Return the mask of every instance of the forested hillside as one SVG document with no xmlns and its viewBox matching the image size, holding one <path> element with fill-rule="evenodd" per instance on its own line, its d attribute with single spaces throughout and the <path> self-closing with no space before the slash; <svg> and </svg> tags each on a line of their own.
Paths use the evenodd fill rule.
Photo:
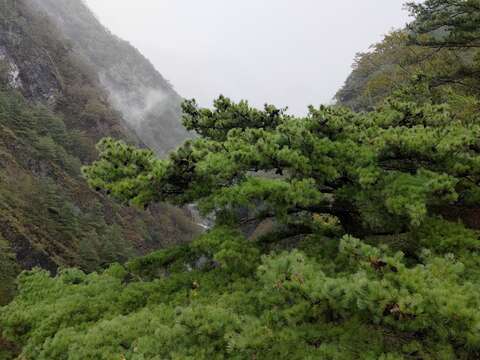
<svg viewBox="0 0 480 360">
<path fill-rule="evenodd" d="M 480 92 L 480 85 L 479 57 L 476 46 L 459 44 L 455 46 L 439 43 L 443 37 L 449 36 L 443 27 L 434 29 L 430 34 L 419 34 L 414 36 L 413 24 L 406 28 L 395 31 L 385 37 L 382 42 L 372 45 L 370 51 L 358 54 L 353 65 L 353 70 L 343 86 L 336 95 L 337 102 L 356 111 L 372 110 L 379 105 L 396 90 L 400 88 L 416 74 L 431 77 L 430 85 L 438 99 L 449 95 L 452 89 L 458 94 L 479 96 Z M 471 107 L 472 98 L 458 97 L 458 101 L 467 102 L 456 104 L 460 107 L 464 106 Z M 459 14 L 463 18 L 476 11 L 474 3 L 469 10 L 468 15 Z M 433 42 L 425 43 L 431 36 L 435 37 L 438 46 Z M 478 31 L 473 27 L 466 31 Z"/>
<path fill-rule="evenodd" d="M 215 214 L 216 226 L 190 243 L 174 246 L 89 274 L 75 268 L 64 269 L 54 276 L 43 270 L 23 272 L 18 279 L 18 296 L 0 311 L 2 355 L 7 359 L 129 359 L 386 359 L 480 359 L 480 232 L 480 128 L 478 64 L 480 53 L 480 1 L 429 0 L 407 6 L 416 18 L 407 29 L 390 35 L 370 53 L 360 56 L 355 69 L 338 99 L 345 105 L 311 107 L 306 117 L 295 117 L 269 104 L 260 109 L 219 96 L 212 109 L 201 109 L 193 99 L 183 103 L 183 125 L 198 134 L 164 159 L 157 157 L 153 151 L 107 137 L 98 144 L 99 157 L 82 171 L 90 186 L 126 205 L 148 207 L 164 201 L 176 205 L 197 203 L 204 214 Z M 257 228 L 253 235 L 245 230 L 251 223 Z"/>
<path fill-rule="evenodd" d="M 68 42 L 51 22 L 23 1 L 0 1 L 0 250 L 0 303 L 5 303 L 14 291 L 13 281 L 21 269 L 40 267 L 55 272 L 59 266 L 75 266 L 91 271 L 113 261 L 124 261 L 129 258 L 169 244 L 188 240 L 196 230 L 184 212 L 161 204 L 149 212 L 119 206 L 105 196 L 90 189 L 81 175 L 81 166 L 94 160 L 97 155 L 95 144 L 101 137 L 110 136 L 137 144 L 141 143 L 123 121 L 121 115 L 112 109 L 94 71 L 73 53 Z"/>
<path fill-rule="evenodd" d="M 91 69 L 97 74 L 102 85 L 108 92 L 110 100 L 115 108 L 122 113 L 128 124 L 137 134 L 141 140 L 159 155 L 164 156 L 183 142 L 189 135 L 181 123 L 181 98 L 172 87 L 155 69 L 152 64 L 129 43 L 117 37 L 104 28 L 82 0 L 27 0 L 36 11 L 47 13 L 71 43 L 73 52 L 89 64 Z"/>
</svg>

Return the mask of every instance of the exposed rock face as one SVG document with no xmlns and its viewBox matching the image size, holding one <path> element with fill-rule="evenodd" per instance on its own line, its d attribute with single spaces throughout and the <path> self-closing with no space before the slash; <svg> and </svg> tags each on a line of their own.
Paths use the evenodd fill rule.
<svg viewBox="0 0 480 360">
<path fill-rule="evenodd" d="M 4 19 L 0 23 L 0 57 L 9 69 L 8 81 L 11 87 L 20 90 L 25 97 L 33 102 L 45 104 L 53 110 L 75 115 L 75 119 L 68 125 L 85 131 L 95 142 L 105 136 L 111 136 L 130 139 L 140 144 L 122 118 L 110 110 L 107 95 L 101 87 L 97 75 L 77 55 L 72 53 L 72 46 L 61 32 L 50 19 L 40 14 L 38 9 L 32 7 L 29 0 L 12 1 L 7 0 L 2 8 Z M 80 113 L 81 107 L 103 108 L 97 112 L 99 116 L 94 119 L 84 119 Z M 72 109 L 73 104 L 89 101 L 96 97 L 95 103 L 89 104 L 82 104 L 76 109 Z M 67 122 L 72 119 L 68 115 Z"/>
<path fill-rule="evenodd" d="M 28 98 L 50 104 L 54 103 L 57 96 L 61 91 L 61 86 L 55 74 L 48 54 L 42 51 L 28 35 L 19 27 L 15 27 L 7 31 L 0 31 L 0 59 L 6 63 L 9 69 L 9 78 L 8 80 L 10 87 L 21 90 Z"/>
<path fill-rule="evenodd" d="M 10 87 L 14 89 L 23 89 L 23 84 L 20 78 L 20 71 L 18 67 L 14 61 L 9 57 L 6 48 L 0 46 L 0 61 L 3 61 L 7 69 L 7 82 Z"/>
<path fill-rule="evenodd" d="M 115 36 L 102 26 L 95 16 L 81 0 L 26 0 L 39 11 L 47 13 L 71 42 L 74 52 L 91 65 L 103 86 L 108 92 L 110 101 L 117 111 L 121 112 L 129 126 L 135 130 L 142 142 L 154 150 L 160 155 L 164 155 L 182 143 L 189 135 L 180 122 L 181 112 L 180 106 L 182 99 L 168 82 L 141 53 L 128 43 Z"/>
</svg>

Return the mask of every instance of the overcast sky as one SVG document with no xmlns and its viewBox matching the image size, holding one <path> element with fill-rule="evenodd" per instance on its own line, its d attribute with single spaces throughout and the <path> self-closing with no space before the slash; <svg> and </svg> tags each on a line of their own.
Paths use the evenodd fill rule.
<svg viewBox="0 0 480 360">
<path fill-rule="evenodd" d="M 358 52 L 365 51 L 392 29 L 402 27 L 408 20 L 408 14 L 403 8 L 403 0 L 136 0 L 86 0 L 89 5 L 103 23 L 114 33 L 137 47 L 173 85 L 183 97 L 197 99 L 202 106 L 209 106 L 213 98 L 223 94 L 236 100 L 246 99 L 256 106 L 261 106 L 266 102 L 289 107 L 291 113 L 304 114 L 308 104 L 329 103 L 349 73 L 354 56 Z"/>
</svg>

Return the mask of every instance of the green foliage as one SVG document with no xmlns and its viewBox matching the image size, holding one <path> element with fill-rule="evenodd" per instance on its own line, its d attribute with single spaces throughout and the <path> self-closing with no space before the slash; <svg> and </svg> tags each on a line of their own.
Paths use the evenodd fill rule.
<svg viewBox="0 0 480 360">
<path fill-rule="evenodd" d="M 18 274 L 19 274 L 20 270 L 15 260 L 15 256 L 8 243 L 0 236 L 0 283 L 2 283 L 2 287 L 0 287 L 0 305 L 5 305 L 12 297 L 14 293 L 15 289 L 15 285 L 14 280 Z"/>
<path fill-rule="evenodd" d="M 255 270 L 259 260 L 259 252 L 257 248 L 246 240 L 238 233 L 227 228 L 225 229 L 217 229 L 211 232 L 207 235 L 203 236 L 196 240 L 192 247 L 197 254 L 200 254 L 218 264 L 219 267 L 225 271 L 233 274 L 246 275 L 250 274 Z"/>
<path fill-rule="evenodd" d="M 478 233 L 463 226 L 449 209 L 478 206 L 479 163 L 477 97 L 452 86 L 438 89 L 434 77 L 420 74 L 401 79 L 403 83 L 393 88 L 388 73 L 383 87 L 389 88 L 390 96 L 373 111 L 359 114 L 337 107 L 311 108 L 307 118 L 295 118 L 269 105 L 262 111 L 222 97 L 215 101 L 213 110 L 199 109 L 193 100 L 183 106 L 185 127 L 198 132 L 202 137 L 188 142 L 166 160 L 158 160 L 150 153 L 107 138 L 99 146 L 100 160 L 84 170 L 90 185 L 107 191 L 125 203 L 145 205 L 158 201 L 181 203 L 198 202 L 203 212 L 217 214 L 217 223 L 226 225 L 271 219 L 282 225 L 286 236 L 297 238 L 292 250 L 278 253 L 269 251 L 274 248 L 262 241 L 282 243 L 281 231 L 249 242 L 215 229 L 180 253 L 199 258 L 200 253 L 213 260 L 195 278 L 187 312 L 179 311 L 161 323 L 188 324 L 189 334 L 185 343 L 165 341 L 161 330 L 154 336 L 164 347 L 146 350 L 136 342 L 117 353 L 135 360 L 137 354 L 127 351 L 133 347 L 143 355 L 173 358 L 255 358 L 398 359 L 409 358 L 432 359 L 476 358 L 480 355 L 478 306 L 480 295 L 475 285 L 479 279 Z M 203 276 L 219 273 L 229 286 L 205 290 Z M 179 298 L 172 292 L 167 303 L 177 309 Z M 171 279 L 169 271 L 157 273 L 165 284 Z M 169 264 L 186 258 L 170 252 Z M 184 313 L 195 318 L 196 323 L 184 322 Z M 348 235 L 339 237 L 338 232 L 357 234 L 363 241 Z M 177 274 L 190 275 L 180 266 L 175 266 Z M 436 62 L 432 60 L 424 69 L 433 69 Z M 203 346 L 197 344 L 198 336 L 202 337 Z M 256 259 L 263 253 L 260 265 Z"/>
<path fill-rule="evenodd" d="M 39 271 L 22 275 L 19 295 L 0 315 L 5 337 L 21 345 L 24 358 L 54 359 L 109 358 L 141 359 L 148 358 L 221 358 L 432 359 L 476 358 L 480 355 L 478 306 L 480 298 L 476 285 L 480 277 L 478 233 L 441 217 L 450 206 L 477 205 L 471 195 L 478 191 L 479 157 L 477 150 L 478 120 L 457 115 L 452 105 L 434 103 L 427 78 L 418 77 L 407 87 L 399 90 L 373 113 L 357 114 L 338 108 L 311 109 L 306 118 L 294 118 L 278 112 L 270 123 L 272 108 L 261 111 L 220 98 L 214 110 L 200 110 L 191 103 L 185 104 L 187 126 L 196 126 L 205 136 L 189 142 L 165 160 L 157 160 L 152 153 L 107 138 L 99 146 L 100 160 L 84 170 L 90 184 L 125 202 L 146 205 L 163 200 L 179 203 L 198 201 L 205 212 L 215 212 L 220 225 L 188 245 L 176 247 L 133 260 L 124 266 L 114 265 L 101 274 L 86 275 L 72 269 L 52 278 Z M 248 239 L 231 227 L 240 215 L 239 206 L 255 221 L 273 217 L 290 235 L 300 235 L 293 250 L 272 252 L 265 242 L 273 238 Z M 260 126 L 247 126 L 235 116 L 259 118 Z M 338 233 L 353 232 L 364 239 Z"/>
<path fill-rule="evenodd" d="M 239 358 L 293 359 L 316 358 L 338 359 L 409 358 L 436 359 L 473 358 L 479 354 L 479 314 L 480 297 L 475 285 L 479 275 L 469 272 L 465 264 L 456 258 L 459 252 L 466 262 L 477 258 L 478 238 L 471 249 L 448 253 L 440 246 L 433 252 L 421 248 L 430 242 L 434 233 L 443 232 L 444 242 L 458 241 L 457 230 L 468 236 L 468 231 L 460 226 L 449 232 L 450 223 L 433 220 L 410 238 L 419 242 L 417 263 L 413 266 L 402 252 L 394 251 L 386 246 L 372 246 L 350 236 L 343 237 L 337 246 L 315 258 L 306 255 L 318 239 L 306 239 L 305 253 L 297 250 L 264 256 L 259 261 L 257 245 L 244 239 L 232 230 L 218 228 L 183 248 L 172 248 L 133 261 L 125 266 L 113 265 L 101 274 L 86 274 L 77 270 L 65 270 L 54 278 L 39 270 L 21 275 L 19 294 L 12 303 L 0 311 L 0 325 L 5 329 L 4 337 L 22 345 L 23 358 L 47 359 L 122 358 L 128 359 L 163 358 L 182 359 Z M 212 261 L 209 266 L 194 267 L 195 260 L 204 254 Z"/>
<path fill-rule="evenodd" d="M 198 131 L 202 137 L 188 142 L 167 160 L 158 160 L 150 153 L 107 138 L 99 145 L 100 160 L 84 170 L 91 185 L 104 189 L 120 200 L 142 205 L 164 200 L 179 203 L 198 201 L 203 211 L 217 213 L 217 223 L 231 225 L 245 220 L 239 208 L 248 208 L 248 221 L 272 218 L 283 225 L 289 236 L 300 235 L 294 250 L 271 254 L 261 241 L 246 241 L 216 230 L 193 243 L 188 252 L 190 257 L 202 250 L 213 263 L 205 267 L 193 282 L 193 296 L 188 302 L 188 311 L 178 310 L 170 320 L 162 320 L 162 326 L 171 321 L 186 326 L 190 331 L 185 342 L 170 342 L 160 330 L 154 336 L 164 347 L 144 350 L 139 340 L 116 354 L 135 359 L 137 354 L 127 351 L 133 347 L 143 355 L 173 358 L 316 358 L 346 359 L 371 358 L 476 358 L 479 354 L 479 318 L 476 310 L 480 297 L 475 285 L 478 280 L 478 234 L 459 223 L 442 219 L 450 207 L 476 206 L 479 179 L 478 118 L 474 113 L 458 112 L 459 107 L 452 101 L 440 102 L 428 76 L 415 76 L 374 111 L 360 114 L 339 108 L 311 108 L 307 118 L 294 118 L 268 105 L 263 111 L 250 108 L 246 102 L 236 104 L 222 96 L 215 102 L 213 110 L 198 109 L 193 101 L 185 103 L 185 125 Z M 203 277 L 218 273 L 229 286 L 205 290 Z M 342 231 L 364 237 L 363 241 L 348 235 L 339 238 L 325 219 L 338 218 Z M 169 293 L 168 305 L 176 309 L 179 294 Z M 169 271 L 157 274 L 165 285 L 174 276 Z M 184 276 L 192 274 L 177 266 L 176 271 Z M 452 92 L 445 100 L 465 96 Z M 196 319 L 194 323 L 184 320 L 185 314 Z M 277 232 L 276 242 L 283 240 Z M 261 265 L 256 259 L 262 253 Z"/>
<path fill-rule="evenodd" d="M 120 200 L 142 205 L 157 201 L 169 201 L 182 204 L 197 201 L 205 212 L 234 213 L 238 206 L 251 207 L 257 218 L 276 216 L 280 220 L 288 222 L 306 214 L 325 213 L 339 217 L 345 229 L 355 223 L 357 229 L 368 233 L 401 231 L 420 225 L 427 215 L 436 213 L 439 207 L 462 203 L 473 192 L 477 192 L 480 159 L 476 142 L 480 129 L 476 120 L 457 117 L 448 104 L 436 104 L 432 102 L 430 89 L 426 79 L 419 77 L 408 87 L 400 90 L 375 112 L 364 114 L 356 114 L 342 109 L 330 108 L 310 109 L 310 114 L 304 118 L 295 118 L 277 113 L 278 118 L 266 127 L 263 117 L 270 118 L 271 108 L 267 107 L 260 117 L 258 110 L 246 107 L 246 103 L 236 104 L 220 98 L 214 111 L 200 110 L 190 105 L 185 107 L 185 125 L 194 124 L 198 130 L 216 128 L 205 137 L 188 142 L 167 160 L 158 160 L 148 150 L 138 150 L 109 138 L 99 145 L 100 160 L 84 170 L 91 186 L 104 189 Z M 259 127 L 245 127 L 241 119 L 249 116 L 262 118 Z"/>
<path fill-rule="evenodd" d="M 11 354 L 23 359 L 476 359 L 480 357 L 480 282 L 479 232 L 462 224 L 464 212 L 478 211 L 480 198 L 480 131 L 477 93 L 452 85 L 439 86 L 436 65 L 443 64 L 442 74 L 456 74 L 448 59 L 435 58 L 423 65 L 409 64 L 416 71 L 392 87 L 394 69 L 372 77 L 371 67 L 359 78 L 377 92 L 369 113 L 356 113 L 340 107 L 309 108 L 309 115 L 298 119 L 268 104 L 263 110 L 253 109 L 244 101 L 237 103 L 221 96 L 211 109 L 200 109 L 193 100 L 184 103 L 184 125 L 201 136 L 187 142 L 167 159 L 158 160 L 150 150 L 139 149 L 108 137 L 98 145 L 100 159 L 83 170 L 90 185 L 98 191 L 105 191 L 125 204 L 154 207 L 156 202 L 166 201 L 176 204 L 198 203 L 204 213 L 216 215 L 217 225 L 191 243 L 173 247 L 89 274 L 76 269 L 63 269 L 54 277 L 39 269 L 20 274 L 18 296 L 0 311 L 1 340 L 18 345 Z M 88 223 L 82 250 L 83 268 L 93 270 L 101 257 L 108 261 L 127 259 L 128 248 L 116 241 L 121 228 L 106 224 L 98 203 L 98 213 L 77 215 L 74 207 L 46 185 L 45 197 L 38 196 L 58 217 L 63 234 L 74 234 Z M 53 121 L 46 134 L 38 134 L 27 115 L 18 131 L 37 139 L 50 161 L 63 161 L 48 149 L 59 143 L 68 143 Z M 406 58 L 406 33 L 400 32 L 378 47 L 371 57 L 393 61 L 397 50 Z M 426 12 L 450 11 L 446 1 L 429 1 L 411 8 L 418 12 L 418 26 L 429 27 Z M 249 236 L 248 224 L 262 224 L 271 222 L 262 236 Z M 464 1 L 459 6 L 474 6 L 476 1 Z M 363 72 L 366 56 L 357 70 Z M 388 89 L 388 96 L 380 95 L 382 88 Z"/>
<path fill-rule="evenodd" d="M 424 46 L 460 48 L 476 47 L 480 47 L 480 1 L 476 0 L 467 0 L 463 1 L 453 0 L 428 0 L 422 3 L 408 2 L 411 13 L 417 19 L 410 25 L 410 29 L 414 31 L 415 35 L 412 40 Z M 418 35 L 427 35 L 419 39 Z"/>
</svg>

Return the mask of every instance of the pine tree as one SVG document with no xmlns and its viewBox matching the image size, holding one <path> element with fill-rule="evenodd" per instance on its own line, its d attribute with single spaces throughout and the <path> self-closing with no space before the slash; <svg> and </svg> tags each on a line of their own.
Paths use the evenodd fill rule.
<svg viewBox="0 0 480 360">
<path fill-rule="evenodd" d="M 368 113 L 356 113 L 340 107 L 310 107 L 307 117 L 295 117 L 269 104 L 259 111 L 244 101 L 236 103 L 221 95 L 214 103 L 213 109 L 201 109 L 194 100 L 184 102 L 184 126 L 200 135 L 161 161 L 149 150 L 135 148 L 120 141 L 105 139 L 98 146 L 100 159 L 83 170 L 91 186 L 125 203 L 143 207 L 162 200 L 175 204 L 198 203 L 203 212 L 216 214 L 216 226 L 189 244 L 165 249 L 128 262 L 124 265 L 114 264 L 101 273 L 86 274 L 76 269 L 61 270 L 55 278 L 40 270 L 22 273 L 18 280 L 20 294 L 7 306 L 0 309 L 0 324 L 4 337 L 22 347 L 18 358 L 56 359 L 274 359 L 480 359 L 480 290 L 479 232 L 468 227 L 468 212 L 478 212 L 480 197 L 480 119 L 476 111 L 462 109 L 460 105 L 479 101 L 475 94 L 466 94 L 453 87 L 438 97 L 434 78 L 419 72 Z M 443 40 L 452 43 L 477 19 L 465 19 L 463 11 L 475 11 L 476 1 L 431 1 L 411 6 L 419 17 L 414 25 L 429 32 L 453 11 L 459 11 L 459 34 L 454 26 Z M 118 230 L 85 218 L 91 230 L 81 244 L 87 270 L 97 265 L 99 251 L 115 252 Z M 260 237 L 246 237 L 242 225 L 268 219 L 276 225 Z M 464 44 L 475 37 L 476 28 L 463 37 Z M 99 234 L 107 242 L 98 244 Z"/>
</svg>

